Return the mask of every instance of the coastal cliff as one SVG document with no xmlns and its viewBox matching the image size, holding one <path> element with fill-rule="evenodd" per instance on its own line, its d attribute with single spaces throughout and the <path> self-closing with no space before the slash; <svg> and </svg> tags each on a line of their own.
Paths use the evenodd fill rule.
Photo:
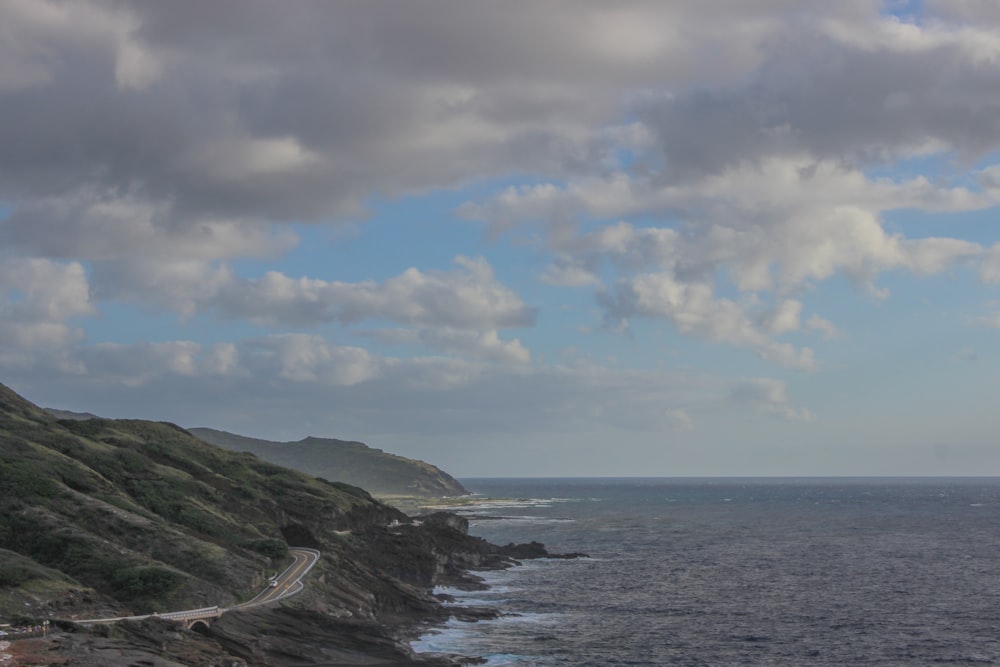
<svg viewBox="0 0 1000 667">
<path fill-rule="evenodd" d="M 358 486 L 378 496 L 431 497 L 460 496 L 469 493 L 458 481 L 432 464 L 388 453 L 360 442 L 326 438 L 310 437 L 294 442 L 277 442 L 248 437 L 208 428 L 192 428 L 188 431 L 209 443 L 232 451 L 252 453 L 266 461 L 335 481 L 339 481 Z"/>
<path fill-rule="evenodd" d="M 49 638 L 17 641 L 11 650 L 30 651 L 42 644 L 53 665 L 65 657 L 72 664 L 112 667 L 131 665 L 266 665 L 270 667 L 349 664 L 454 664 L 458 657 L 414 657 L 405 641 L 420 627 L 443 621 L 462 610 L 445 609 L 431 591 L 439 583 L 469 587 L 480 585 L 466 570 L 510 567 L 515 562 L 504 549 L 468 535 L 464 519 L 441 512 L 416 519 L 380 502 L 361 488 L 317 478 L 211 445 L 172 424 L 132 420 L 60 420 L 0 384 L 0 618 L 50 620 L 59 631 Z M 323 554 L 300 594 L 279 604 L 227 612 L 200 634 L 159 618 L 85 629 L 69 620 L 239 604 L 267 586 L 267 579 L 290 563 L 289 546 L 316 548 Z"/>
</svg>

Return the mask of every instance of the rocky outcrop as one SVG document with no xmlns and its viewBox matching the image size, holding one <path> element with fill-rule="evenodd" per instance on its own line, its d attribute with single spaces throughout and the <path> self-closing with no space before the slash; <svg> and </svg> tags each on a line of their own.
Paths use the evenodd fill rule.
<svg viewBox="0 0 1000 667">
<path fill-rule="evenodd" d="M 157 667 L 303 667 L 307 665 L 445 665 L 476 664 L 476 656 L 414 655 L 407 643 L 428 627 L 445 622 L 450 617 L 473 622 L 497 617 L 498 611 L 489 608 L 444 606 L 431 594 L 433 586 L 442 584 L 481 589 L 483 583 L 464 568 L 486 569 L 511 567 L 516 563 L 507 553 L 549 555 L 539 543 L 499 547 L 466 533 L 467 520 L 451 514 L 439 513 L 412 522 L 357 524 L 358 531 L 322 534 L 319 538 L 324 556 L 308 578 L 306 590 L 286 604 L 227 612 L 206 629 L 197 632 L 157 618 L 89 629 L 64 624 L 45 640 L 33 640 L 36 652 L 60 663 L 114 667 L 152 666 Z"/>
<path fill-rule="evenodd" d="M 536 541 L 528 543 L 517 544 L 511 543 L 507 545 L 499 547 L 495 547 L 497 554 L 517 560 L 525 560 L 545 558 L 564 559 L 586 558 L 587 554 L 578 552 L 562 553 L 552 553 L 548 552 L 544 545 Z"/>
<path fill-rule="evenodd" d="M 262 609 L 224 615 L 210 630 L 210 636 L 226 649 L 229 654 L 240 657 L 251 665 L 267 665 L 271 667 L 299 667 L 306 665 L 415 664 L 433 665 L 455 664 L 445 660 L 419 661 L 406 644 L 398 638 L 390 627 L 385 624 L 363 619 L 339 618 L 300 609 L 279 607 L 272 609 Z"/>
<path fill-rule="evenodd" d="M 516 558 L 547 555 L 540 545 L 495 546 L 468 534 L 468 521 L 449 513 L 434 513 L 414 520 L 359 488 L 314 477 L 207 444 L 175 425 L 134 420 L 58 420 L 0 385 L 0 613 L 26 615 L 62 628 L 38 642 L 53 665 L 240 667 L 351 664 L 454 664 L 457 657 L 412 656 L 404 639 L 417 628 L 445 621 L 451 615 L 470 620 L 492 617 L 494 610 L 445 608 L 431 593 L 438 583 L 477 589 L 483 584 L 467 570 L 512 567 Z M 224 608 L 248 599 L 266 585 L 266 578 L 290 564 L 288 545 L 315 548 L 323 552 L 302 593 L 277 606 L 228 612 L 200 634 L 161 619 L 86 628 L 67 623 L 72 620 L 167 611 L 217 605 Z"/>
</svg>

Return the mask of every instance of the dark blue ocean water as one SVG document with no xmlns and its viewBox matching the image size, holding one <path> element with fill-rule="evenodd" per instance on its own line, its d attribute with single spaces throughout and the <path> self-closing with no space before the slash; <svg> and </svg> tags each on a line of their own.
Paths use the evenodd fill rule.
<svg viewBox="0 0 1000 667">
<path fill-rule="evenodd" d="M 531 561 L 508 571 L 484 574 L 492 589 L 474 593 L 453 592 L 463 604 L 492 604 L 510 616 L 475 624 L 455 622 L 414 644 L 421 651 L 449 651 L 486 657 L 492 665 L 1000 665 L 1000 479 L 553 479 L 463 480 L 465 486 L 486 497 L 519 499 L 470 509 L 471 532 L 497 543 L 541 541 L 553 552 L 584 551 L 592 559 Z"/>
</svg>

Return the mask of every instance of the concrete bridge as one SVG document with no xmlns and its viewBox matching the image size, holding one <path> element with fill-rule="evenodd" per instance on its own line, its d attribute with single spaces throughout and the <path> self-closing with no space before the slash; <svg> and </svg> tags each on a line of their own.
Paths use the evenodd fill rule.
<svg viewBox="0 0 1000 667">
<path fill-rule="evenodd" d="M 186 628 L 193 629 L 200 624 L 206 631 L 214 620 L 220 617 L 226 610 L 216 606 L 202 609 L 160 614 L 159 617 L 178 622 L 184 624 Z"/>
<path fill-rule="evenodd" d="M 305 548 L 289 548 L 289 552 L 294 558 L 293 563 L 280 574 L 262 591 L 250 600 L 231 607 L 212 606 L 196 609 L 170 612 L 95 619 L 77 620 L 73 622 L 84 625 L 117 623 L 123 621 L 139 621 L 151 618 L 160 618 L 180 623 L 190 630 L 200 626 L 206 629 L 217 619 L 225 613 L 267 604 L 295 595 L 304 589 L 303 578 L 317 563 L 321 554 L 318 550 Z"/>
<path fill-rule="evenodd" d="M 214 606 L 204 608 L 164 613 L 156 613 L 141 615 L 135 615 L 97 619 L 78 620 L 73 622 L 85 625 L 118 623 L 124 621 L 139 621 L 151 618 L 160 618 L 175 621 L 190 629 L 199 624 L 203 625 L 207 630 L 210 624 L 229 609 Z"/>
</svg>

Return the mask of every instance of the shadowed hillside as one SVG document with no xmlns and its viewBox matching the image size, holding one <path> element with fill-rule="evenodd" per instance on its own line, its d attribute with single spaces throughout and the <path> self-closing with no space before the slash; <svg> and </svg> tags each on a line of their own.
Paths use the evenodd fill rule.
<svg viewBox="0 0 1000 667">
<path fill-rule="evenodd" d="M 207 443 L 174 424 L 133 420 L 58 419 L 0 384 L 0 618 L 66 619 L 231 605 L 248 599 L 267 585 L 267 577 L 289 564 L 288 546 L 314 547 L 323 553 L 305 591 L 286 605 L 225 614 L 211 629 L 211 641 L 195 642 L 169 625 L 142 629 L 154 654 L 176 639 L 180 651 L 208 651 L 270 666 L 316 664 L 331 655 L 330 638 L 338 636 L 337 655 L 361 663 L 374 654 L 405 665 L 413 659 L 392 628 L 448 616 L 429 592 L 434 583 L 467 581 L 465 568 L 506 567 L 510 561 L 497 548 L 467 534 L 455 517 L 416 522 L 356 487 L 311 476 Z M 262 636 L 258 629 L 285 625 L 296 630 Z M 177 664 L 217 664 L 210 658 L 184 657 Z M 112 656 L 117 635 L 103 635 Z M 61 651 L 74 646 L 72 635 L 62 637 Z M 119 662 L 102 657 L 104 667 L 117 667 Z"/>
<path fill-rule="evenodd" d="M 208 442 L 230 450 L 250 452 L 267 461 L 327 478 L 359 486 L 377 495 L 396 496 L 436 497 L 465 495 L 469 492 L 454 478 L 431 464 L 387 453 L 358 442 L 310 437 L 296 442 L 276 442 L 246 437 L 222 431 L 204 428 L 194 428 L 189 431 Z"/>
<path fill-rule="evenodd" d="M 260 586 L 264 576 L 286 553 L 288 540 L 308 547 L 323 532 L 350 528 L 359 516 L 380 516 L 386 523 L 397 515 L 359 488 L 324 481 L 264 462 L 249 454 L 239 454 L 210 446 L 175 425 L 135 420 L 58 420 L 0 385 L 0 546 L 20 555 L 0 576 L 8 583 L 18 583 L 28 594 L 36 567 L 22 564 L 24 559 L 59 572 L 79 587 L 94 589 L 104 603 L 145 611 L 158 605 L 181 606 L 206 598 L 223 603 L 243 599 Z"/>
</svg>

